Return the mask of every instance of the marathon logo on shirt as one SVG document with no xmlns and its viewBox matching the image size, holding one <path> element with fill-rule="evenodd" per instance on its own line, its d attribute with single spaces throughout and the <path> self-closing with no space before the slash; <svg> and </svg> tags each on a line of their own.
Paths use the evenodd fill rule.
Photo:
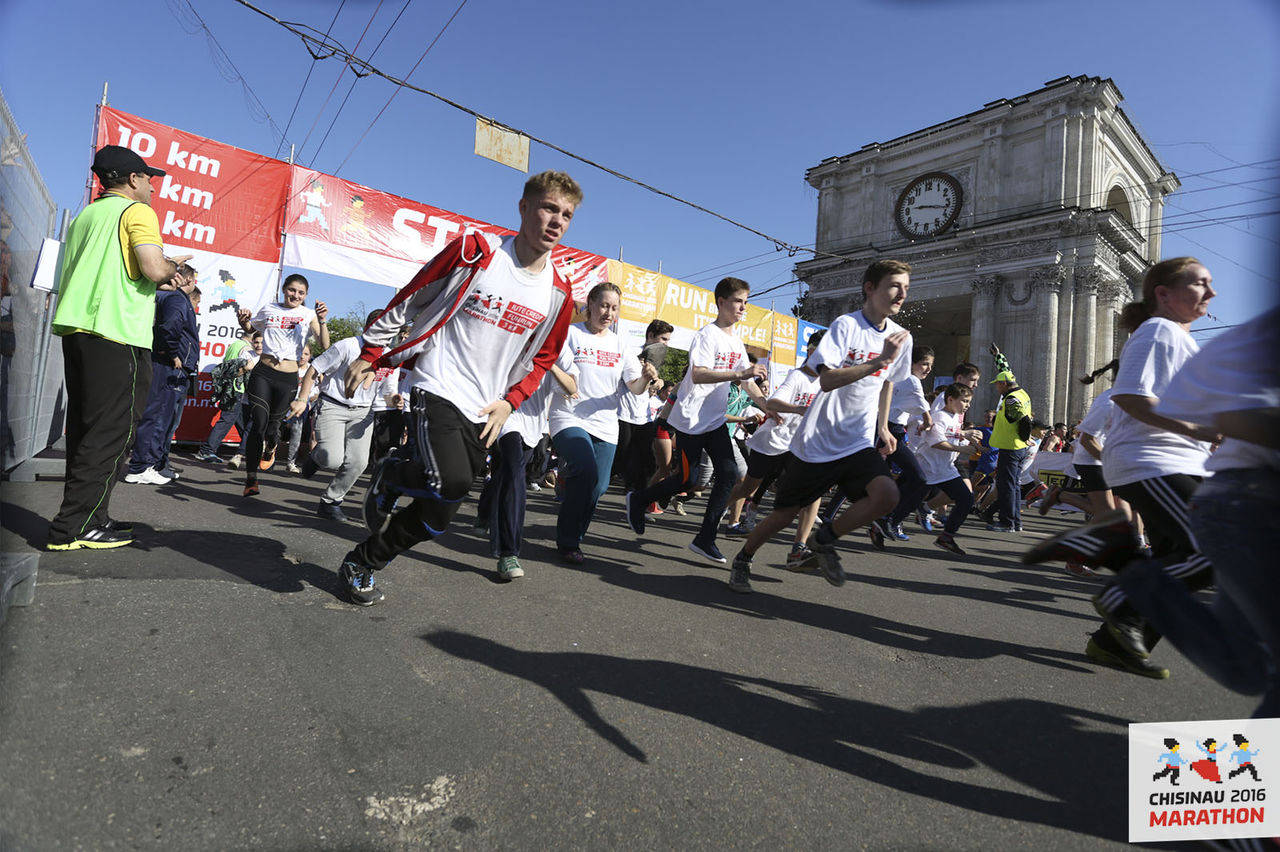
<svg viewBox="0 0 1280 852">
<path fill-rule="evenodd" d="M 535 328 L 545 319 L 545 315 L 517 303 L 504 301 L 502 297 L 487 293 L 483 293 L 478 289 L 471 293 L 461 308 L 462 312 L 489 325 L 495 325 L 506 331 L 521 335 Z"/>
<path fill-rule="evenodd" d="M 879 357 L 880 352 L 870 352 L 857 348 L 853 348 L 848 351 L 842 367 L 846 367 L 869 362 Z M 870 375 L 872 376 L 879 376 L 883 373 L 885 368 L 881 368 Z"/>
<path fill-rule="evenodd" d="M 589 347 L 579 347 L 574 354 L 574 363 L 611 368 L 618 364 L 622 356 L 619 352 L 607 350 L 600 350 Z"/>
<path fill-rule="evenodd" d="M 738 368 L 737 365 L 740 357 L 738 353 L 732 352 L 716 353 L 714 360 L 713 370 L 733 370 Z"/>
<path fill-rule="evenodd" d="M 389 375 L 399 369 L 399 367 L 379 367 L 374 370 L 375 383 L 380 382 L 386 378 Z"/>
<path fill-rule="evenodd" d="M 808 391 L 802 391 L 796 393 L 793 398 L 792 404 L 798 406 L 809 406 L 816 396 L 816 392 Z"/>
<path fill-rule="evenodd" d="M 303 317 L 293 316 L 280 316 L 278 319 L 278 327 L 284 331 L 288 331 L 300 325 L 304 324 L 305 320 Z M 276 318 L 273 317 L 267 322 L 271 325 L 277 325 Z"/>
</svg>

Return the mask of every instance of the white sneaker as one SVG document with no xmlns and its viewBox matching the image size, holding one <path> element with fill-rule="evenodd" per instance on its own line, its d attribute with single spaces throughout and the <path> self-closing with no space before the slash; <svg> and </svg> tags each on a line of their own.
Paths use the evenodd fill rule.
<svg viewBox="0 0 1280 852">
<path fill-rule="evenodd" d="M 287 471 L 292 474 L 296 474 L 301 473 L 301 467 L 297 465 L 290 461 L 287 466 Z"/>
<path fill-rule="evenodd" d="M 125 483 L 136 484 L 161 485 L 168 484 L 171 480 L 165 477 L 153 468 L 149 468 L 139 473 L 130 473 L 125 476 Z"/>
<path fill-rule="evenodd" d="M 240 454 L 235 454 L 228 462 L 228 466 L 232 469 L 239 469 L 243 463 L 243 456 Z"/>
</svg>

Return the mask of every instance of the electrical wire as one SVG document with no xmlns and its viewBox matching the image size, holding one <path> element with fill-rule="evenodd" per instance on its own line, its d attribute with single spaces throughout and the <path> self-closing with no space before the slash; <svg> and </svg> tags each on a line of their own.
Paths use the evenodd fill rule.
<svg viewBox="0 0 1280 852">
<path fill-rule="evenodd" d="M 284 131 L 286 137 L 291 127 L 299 106 L 312 74 L 318 63 L 318 59 L 313 59 L 301 86 Z M 332 20 L 325 34 L 327 38 L 345 5 L 346 0 L 341 0 Z M 282 146 L 287 140 L 285 137 L 277 147 L 275 155 L 278 159 L 282 153 Z"/>
</svg>

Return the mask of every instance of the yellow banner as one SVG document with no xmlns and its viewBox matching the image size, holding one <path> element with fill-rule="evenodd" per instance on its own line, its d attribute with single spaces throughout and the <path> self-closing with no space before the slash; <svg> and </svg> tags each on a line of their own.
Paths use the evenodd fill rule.
<svg viewBox="0 0 1280 852">
<path fill-rule="evenodd" d="M 717 313 L 713 292 L 672 278 L 666 278 L 665 291 L 661 295 L 658 311 L 658 317 L 678 328 L 697 330 L 716 319 Z"/>
<path fill-rule="evenodd" d="M 622 319 L 647 323 L 659 315 L 658 306 L 667 287 L 668 277 L 652 271 L 611 259 L 607 261 L 609 280 L 618 285 L 622 292 L 620 315 Z"/>
<path fill-rule="evenodd" d="M 796 366 L 796 349 L 798 330 L 798 323 L 796 317 L 779 313 L 773 313 L 772 360 L 777 363 L 789 366 Z"/>
<path fill-rule="evenodd" d="M 745 319 L 736 324 L 734 332 L 743 341 L 744 345 L 761 349 L 768 351 L 772 337 L 773 315 L 772 311 L 748 303 Z"/>
</svg>

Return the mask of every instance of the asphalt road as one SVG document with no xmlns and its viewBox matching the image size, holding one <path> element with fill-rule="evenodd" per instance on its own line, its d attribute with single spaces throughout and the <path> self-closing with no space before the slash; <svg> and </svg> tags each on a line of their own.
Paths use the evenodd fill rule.
<svg viewBox="0 0 1280 852">
<path fill-rule="evenodd" d="M 1153 681 L 1099 667 L 1084 656 L 1095 583 L 1016 560 L 1028 543 L 1073 521 L 1031 517 L 1026 534 L 999 536 L 969 524 L 961 539 L 970 557 L 953 560 L 921 533 L 878 554 L 861 535 L 841 545 L 849 582 L 842 588 L 780 569 L 786 544 L 770 545 L 758 555 L 754 595 L 729 592 L 726 572 L 685 550 L 699 517 L 661 516 L 641 542 L 624 527 L 618 490 L 606 494 L 586 545 L 587 566 L 561 567 L 551 546 L 555 506 L 548 492 L 531 495 L 523 580 L 498 584 L 485 542 L 471 531 L 474 503 L 465 504 L 452 532 L 398 560 L 379 576 L 388 600 L 368 609 L 338 598 L 336 568 L 363 528 L 337 527 L 313 515 L 323 480 L 265 474 L 261 498 L 242 499 L 236 475 L 179 459 L 185 476 L 172 486 L 118 486 L 112 514 L 138 523 L 138 543 L 119 550 L 41 554 L 35 604 L 11 611 L 0 633 L 0 850 L 149 849 L 205 850 L 562 849 L 1103 849 L 1124 845 L 1127 723 L 1245 717 L 1255 702 L 1223 691 L 1164 644 L 1154 656 L 1174 671 L 1169 681 Z M 4 551 L 37 552 L 60 497 L 61 483 L 4 484 Z"/>
</svg>

